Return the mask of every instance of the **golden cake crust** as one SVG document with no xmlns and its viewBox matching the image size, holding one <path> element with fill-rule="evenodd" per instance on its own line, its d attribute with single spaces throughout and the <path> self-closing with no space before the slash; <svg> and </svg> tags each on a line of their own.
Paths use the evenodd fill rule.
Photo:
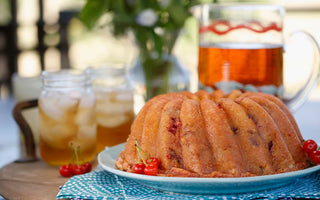
<svg viewBox="0 0 320 200">
<path fill-rule="evenodd" d="M 223 91 L 217 90 L 211 93 L 202 90 L 195 93 L 188 92 L 172 93 L 157 96 L 148 101 L 138 114 L 131 127 L 131 132 L 124 149 L 117 159 L 115 164 L 118 169 L 131 172 L 133 165 L 141 162 L 137 153 L 136 142 L 150 157 L 157 157 L 160 163 L 158 176 L 199 177 L 243 177 L 274 174 L 302 169 L 308 167 L 309 160 L 302 148 L 303 139 L 296 123 L 291 113 L 282 101 L 276 97 L 267 94 L 248 92 L 244 93 L 239 90 L 235 90 L 228 94 L 224 94 Z"/>
</svg>

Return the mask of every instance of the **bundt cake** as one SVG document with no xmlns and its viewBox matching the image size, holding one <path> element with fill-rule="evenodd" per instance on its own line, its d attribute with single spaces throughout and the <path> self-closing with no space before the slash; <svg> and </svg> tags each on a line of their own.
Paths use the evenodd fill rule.
<svg viewBox="0 0 320 200">
<path fill-rule="evenodd" d="M 135 164 L 141 162 L 137 149 L 137 144 L 147 155 L 157 158 L 160 163 L 158 175 L 163 176 L 202 177 L 241 177 L 273 174 L 303 169 L 309 166 L 308 157 L 302 147 L 303 139 L 296 123 L 291 113 L 281 100 L 274 96 L 261 93 L 233 91 L 227 95 L 218 90 L 211 93 L 205 91 L 172 93 L 157 96 L 148 101 L 138 114 L 131 128 L 131 132 L 124 149 L 117 159 L 115 164 L 118 169 L 130 172 Z M 143 160 L 146 156 L 142 154 Z"/>
</svg>

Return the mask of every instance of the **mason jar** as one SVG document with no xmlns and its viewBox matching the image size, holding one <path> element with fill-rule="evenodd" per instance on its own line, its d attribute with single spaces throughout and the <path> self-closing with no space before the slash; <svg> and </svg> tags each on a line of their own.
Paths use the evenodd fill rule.
<svg viewBox="0 0 320 200">
<path fill-rule="evenodd" d="M 96 136 L 96 123 L 94 111 L 95 105 L 95 98 L 90 86 L 88 77 L 86 73 L 74 70 L 60 70 L 62 71 L 52 72 L 44 71 L 42 74 L 42 89 L 39 100 L 40 135 L 40 153 L 43 160 L 51 165 L 61 165 L 70 163 L 74 157 L 74 153 L 76 149 L 81 160 L 90 161 L 95 158 Z"/>
<path fill-rule="evenodd" d="M 126 141 L 130 132 L 130 128 L 134 118 L 134 103 L 133 99 L 134 95 L 134 89 L 132 83 L 127 75 L 127 69 L 125 65 L 112 65 L 108 66 L 92 67 L 87 69 L 87 71 L 90 76 L 92 88 L 96 98 L 95 111 L 97 123 L 97 146 L 96 151 L 99 152 L 103 150 L 107 146 L 113 146 L 122 143 Z"/>
</svg>

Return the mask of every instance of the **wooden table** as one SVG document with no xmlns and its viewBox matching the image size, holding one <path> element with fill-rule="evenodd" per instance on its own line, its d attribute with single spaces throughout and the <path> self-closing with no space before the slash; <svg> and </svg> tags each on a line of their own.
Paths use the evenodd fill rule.
<svg viewBox="0 0 320 200">
<path fill-rule="evenodd" d="M 9 200 L 49 200 L 54 200 L 59 191 L 59 187 L 64 185 L 69 179 L 59 175 L 59 167 L 46 164 L 43 160 L 39 159 L 39 160 L 32 162 L 24 163 L 14 162 L 7 165 L 0 169 L 0 194 L 5 198 Z M 97 164 L 97 161 L 94 161 L 93 166 L 94 168 Z"/>
<path fill-rule="evenodd" d="M 0 194 L 5 198 L 9 200 L 13 199 L 25 200 L 23 199 L 42 200 L 54 200 L 59 190 L 59 186 L 62 186 L 69 179 L 60 176 L 58 167 L 49 166 L 41 160 L 32 162 L 26 163 L 18 163 L 14 162 L 7 165 L 0 170 Z"/>
</svg>

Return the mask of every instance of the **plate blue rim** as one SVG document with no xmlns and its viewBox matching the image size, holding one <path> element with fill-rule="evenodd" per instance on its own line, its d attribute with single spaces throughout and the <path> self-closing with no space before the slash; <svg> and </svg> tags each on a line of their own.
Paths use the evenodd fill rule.
<svg viewBox="0 0 320 200">
<path fill-rule="evenodd" d="M 183 193 L 202 194 L 221 194 L 244 193 L 257 191 L 276 188 L 283 186 L 300 178 L 308 175 L 319 170 L 320 170 L 320 165 L 297 171 L 278 174 L 252 177 L 230 178 L 200 178 L 178 177 L 169 177 L 149 176 L 125 172 L 117 169 L 114 164 L 121 151 L 124 149 L 124 143 L 119 145 L 106 149 L 98 154 L 98 162 L 103 169 L 109 172 L 119 176 L 131 179 L 139 183 L 151 188 L 163 191 Z"/>
</svg>

